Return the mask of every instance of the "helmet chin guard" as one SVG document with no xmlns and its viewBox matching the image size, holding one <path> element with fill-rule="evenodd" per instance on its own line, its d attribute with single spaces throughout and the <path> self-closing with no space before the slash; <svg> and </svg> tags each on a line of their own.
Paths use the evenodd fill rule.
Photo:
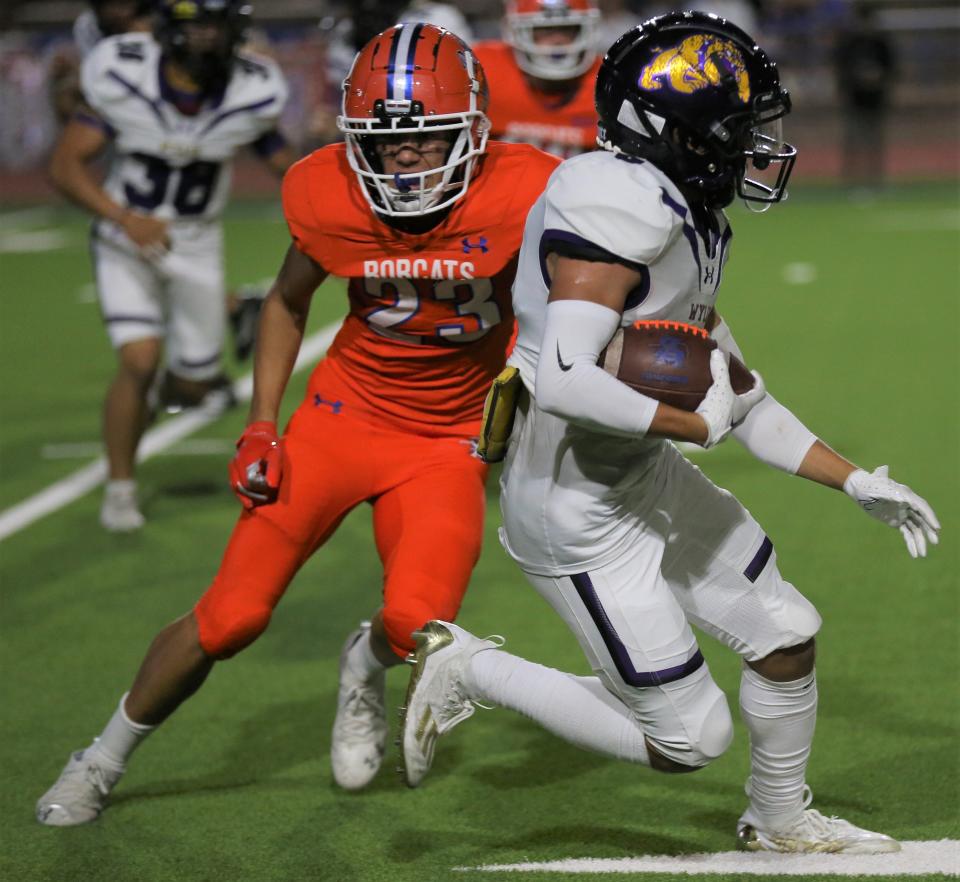
<svg viewBox="0 0 960 882">
<path fill-rule="evenodd" d="M 723 207 L 738 196 L 749 204 L 766 207 L 783 199 L 798 151 L 782 140 L 781 121 L 791 108 L 789 94 L 781 87 L 776 66 L 745 32 L 723 19 L 707 13 L 683 12 L 653 18 L 623 35 L 607 52 L 598 75 L 596 103 L 600 121 L 599 145 L 605 149 L 652 161 L 691 197 L 713 207 Z"/>
<path fill-rule="evenodd" d="M 447 209 L 466 195 L 486 146 L 489 123 L 485 113 L 488 102 L 488 89 L 483 69 L 467 45 L 448 30 L 420 22 L 399 24 L 376 36 L 359 52 L 343 85 L 342 113 L 336 122 L 346 141 L 348 162 L 360 182 L 363 194 L 374 211 L 386 217 L 422 216 Z M 442 163 L 423 171 L 386 173 L 377 146 L 406 136 L 413 142 L 440 137 L 450 142 Z"/>
</svg>

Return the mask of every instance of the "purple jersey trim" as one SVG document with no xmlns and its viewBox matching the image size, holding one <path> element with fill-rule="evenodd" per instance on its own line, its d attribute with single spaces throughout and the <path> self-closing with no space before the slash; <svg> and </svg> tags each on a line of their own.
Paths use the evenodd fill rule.
<svg viewBox="0 0 960 882">
<path fill-rule="evenodd" d="M 637 672 L 627 650 L 617 634 L 601 604 L 588 573 L 581 573 L 570 576 L 570 578 L 599 632 L 620 676 L 629 685 L 636 687 L 652 687 L 666 684 L 684 678 L 699 669 L 704 663 L 703 655 L 699 649 L 683 664 L 651 672 Z"/>
<path fill-rule="evenodd" d="M 252 112 L 266 107 L 275 102 L 278 96 L 271 96 L 258 102 L 229 109 L 220 113 L 211 120 L 197 135 L 200 136 L 207 134 L 224 120 L 239 113 L 248 112 Z"/>
<path fill-rule="evenodd" d="M 181 366 L 188 368 L 200 368 L 208 366 L 216 362 L 220 359 L 220 353 L 218 352 L 211 357 L 204 359 L 192 361 L 180 358 L 177 359 L 177 363 Z"/>
<path fill-rule="evenodd" d="M 751 583 L 755 582 L 764 569 L 770 558 L 773 550 L 773 544 L 769 537 L 765 536 L 757 552 L 744 571 L 744 575 Z"/>
<path fill-rule="evenodd" d="M 114 138 L 116 134 L 116 130 L 103 119 L 91 113 L 80 110 L 73 113 L 72 119 L 88 126 L 99 129 L 110 138 Z"/>
<path fill-rule="evenodd" d="M 121 314 L 117 315 L 104 316 L 103 321 L 109 324 L 114 323 L 137 323 L 153 325 L 158 325 L 162 324 L 161 320 L 148 316 L 126 315 Z"/>
<path fill-rule="evenodd" d="M 649 272 L 644 264 L 623 258 L 596 244 L 578 235 L 568 231 L 553 229 L 545 229 L 541 236 L 539 251 L 539 258 L 542 277 L 545 285 L 549 290 L 550 280 L 545 259 L 550 252 L 550 242 L 560 242 L 571 245 L 581 247 L 587 252 L 603 259 L 604 262 L 621 264 L 644 275 L 646 282 L 643 298 L 649 293 Z M 641 281 L 639 288 L 644 289 L 644 281 Z"/>
<path fill-rule="evenodd" d="M 665 189 L 661 188 L 661 196 L 663 204 L 665 205 L 675 212 L 682 220 L 686 219 L 688 213 L 688 209 L 672 198 Z"/>
<path fill-rule="evenodd" d="M 106 75 L 123 86 L 130 94 L 146 103 L 153 113 L 156 118 L 165 129 L 169 128 L 167 121 L 163 115 L 159 101 L 149 98 L 135 86 L 115 71 L 109 70 Z"/>
</svg>

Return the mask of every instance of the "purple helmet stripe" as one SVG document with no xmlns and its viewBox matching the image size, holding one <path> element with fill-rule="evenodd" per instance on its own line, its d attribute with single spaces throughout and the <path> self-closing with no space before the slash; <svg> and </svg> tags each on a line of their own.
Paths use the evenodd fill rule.
<svg viewBox="0 0 960 882">
<path fill-rule="evenodd" d="M 617 634 L 599 599 L 588 573 L 581 573 L 570 576 L 572 582 L 598 630 L 619 674 L 627 684 L 636 687 L 651 687 L 666 684 L 683 678 L 699 669 L 705 662 L 699 647 L 687 661 L 679 665 L 651 672 L 638 672 L 632 662 L 629 653 Z"/>
</svg>

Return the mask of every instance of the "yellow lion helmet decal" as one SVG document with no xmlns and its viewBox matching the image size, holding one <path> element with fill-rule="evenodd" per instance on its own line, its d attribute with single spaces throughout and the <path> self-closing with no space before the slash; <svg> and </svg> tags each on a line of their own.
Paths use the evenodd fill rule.
<svg viewBox="0 0 960 882">
<path fill-rule="evenodd" d="M 664 50 L 642 69 L 639 85 L 641 89 L 653 91 L 666 87 L 685 94 L 689 94 L 711 86 L 720 85 L 723 80 L 731 76 L 736 80 L 738 98 L 745 104 L 749 104 L 751 93 L 750 84 L 743 55 L 738 47 L 731 41 L 709 34 L 696 34 L 685 39 L 677 46 Z"/>
</svg>

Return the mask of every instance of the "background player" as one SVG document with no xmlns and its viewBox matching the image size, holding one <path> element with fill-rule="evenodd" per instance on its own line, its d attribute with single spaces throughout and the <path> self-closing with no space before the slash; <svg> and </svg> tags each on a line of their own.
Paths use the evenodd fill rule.
<svg viewBox="0 0 960 882">
<path fill-rule="evenodd" d="M 90 0 L 89 7 L 78 15 L 73 25 L 74 51 L 58 55 L 54 61 L 50 74 L 51 96 L 58 119 L 63 122 L 67 121 L 83 102 L 79 76 L 79 62 L 89 54 L 101 39 L 133 31 L 148 32 L 151 26 L 150 15 L 154 0 Z"/>
<path fill-rule="evenodd" d="M 128 694 L 97 741 L 72 757 L 59 780 L 37 804 L 37 818 L 48 825 L 73 825 L 95 819 L 135 745 L 201 685 L 216 660 L 229 657 L 254 641 L 268 625 L 273 609 L 304 561 L 326 541 L 349 511 L 363 502 L 372 503 L 375 540 L 384 568 L 383 610 L 347 639 L 341 661 L 340 691 L 331 752 L 334 777 L 341 786 L 356 790 L 371 780 L 379 767 L 386 737 L 383 672 L 413 649 L 412 632 L 436 616 L 455 617 L 481 545 L 486 467 L 472 452 L 486 389 L 502 367 L 513 324 L 510 295 L 524 218 L 558 161 L 526 145 L 486 144 L 486 84 L 482 69 L 460 38 L 430 24 L 407 24 L 388 29 L 365 46 L 346 81 L 341 126 L 347 144 L 327 146 L 296 164 L 284 179 L 283 205 L 293 242 L 267 299 L 260 326 L 250 418 L 229 472 L 245 506 L 213 583 L 192 611 L 166 628 L 155 639 Z M 350 311 L 327 356 L 312 374 L 306 395 L 281 440 L 276 429 L 280 401 L 299 348 L 312 294 L 329 272 L 349 278 Z"/>
<path fill-rule="evenodd" d="M 569 156 L 595 148 L 597 118 L 594 106 L 594 87 L 600 60 L 597 56 L 596 33 L 601 16 L 594 0 L 508 0 L 503 21 L 503 41 L 488 41 L 477 43 L 475 50 L 488 75 L 491 87 L 491 137 L 510 141 L 530 143 L 559 156 Z"/>
<path fill-rule="evenodd" d="M 780 119 L 791 107 L 773 64 L 748 35 L 723 20 L 697 12 L 669 14 L 628 32 L 608 51 L 598 78 L 597 97 L 604 150 L 565 161 L 529 214 L 514 293 L 520 333 L 512 357 L 530 397 L 517 419 L 502 479 L 503 543 L 529 580 L 571 628 L 597 676 L 584 679 L 524 661 L 450 624 L 432 622 L 419 638 L 403 738 L 407 781 L 416 786 L 430 767 L 435 738 L 472 713 L 474 700 L 514 708 L 574 744 L 669 772 L 692 772 L 724 753 L 734 735 L 727 701 L 713 681 L 690 626 L 695 624 L 744 658 L 739 707 L 750 734 L 751 758 L 747 808 L 737 824 L 738 841 L 751 850 L 870 853 L 899 851 L 897 841 L 809 808 L 811 793 L 804 780 L 818 710 L 813 648 L 821 617 L 779 571 L 772 542 L 736 498 L 713 484 L 663 437 L 714 446 L 732 432 L 761 461 L 848 494 L 867 513 L 900 530 L 914 558 L 938 540 L 939 523 L 927 503 L 881 468 L 869 475 L 831 450 L 757 383 L 749 393 L 733 394 L 724 353 L 741 355 L 728 328 L 714 310 L 731 234 L 723 209 L 738 195 L 762 207 L 782 199 L 796 152 L 779 134 Z M 720 346 L 710 363 L 715 382 L 695 414 L 681 411 L 635 392 L 597 367 L 598 356 L 619 328 L 639 319 L 681 321 L 708 328 Z"/>
<path fill-rule="evenodd" d="M 152 412 L 148 397 L 164 349 L 168 374 L 164 396 L 190 403 L 199 402 L 212 390 L 229 386 L 220 369 L 225 323 L 222 231 L 219 221 L 230 185 L 230 161 L 238 148 L 250 144 L 273 171 L 282 175 L 294 157 L 276 127 L 287 93 L 286 81 L 273 61 L 238 51 L 248 24 L 249 7 L 238 0 L 199 0 L 185 4 L 167 0 L 160 6 L 156 36 L 138 33 L 105 38 L 89 53 L 82 67 L 82 86 L 86 104 L 65 127 L 50 162 L 50 178 L 64 194 L 94 215 L 92 251 L 102 314 L 118 358 L 118 370 L 106 395 L 103 432 L 110 472 L 99 520 L 108 531 L 134 531 L 145 523 L 137 502 L 134 475 L 136 449 Z M 101 186 L 87 164 L 112 142 L 115 151 L 106 182 Z"/>
</svg>

